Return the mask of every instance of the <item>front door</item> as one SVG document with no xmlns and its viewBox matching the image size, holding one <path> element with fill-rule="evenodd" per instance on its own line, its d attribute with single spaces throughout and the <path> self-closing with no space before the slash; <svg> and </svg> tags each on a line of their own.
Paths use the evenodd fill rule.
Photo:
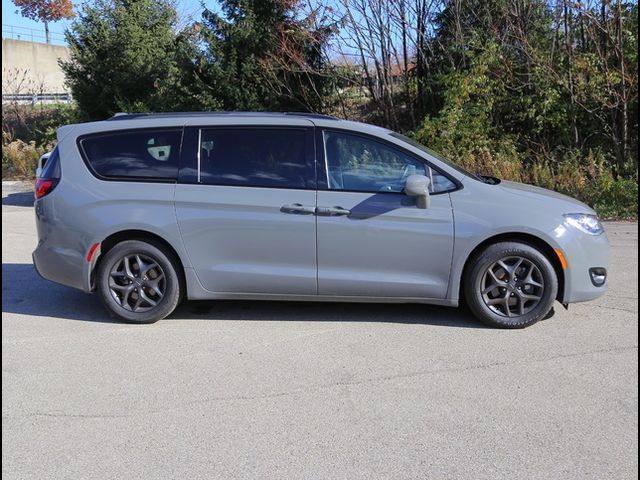
<svg viewBox="0 0 640 480">
<path fill-rule="evenodd" d="M 312 128 L 300 126 L 265 127 L 253 126 L 211 127 L 190 127 L 185 130 L 183 164 L 175 195 L 176 215 L 185 246 L 197 276 L 204 288 L 212 292 L 316 295 L 317 289 L 316 251 L 314 148 Z"/>
<path fill-rule="evenodd" d="M 320 295 L 348 296 L 404 297 L 442 299 L 446 297 L 452 258 L 454 234 L 452 208 L 447 190 L 455 189 L 455 184 L 421 160 L 384 142 L 351 133 L 326 130 L 322 136 L 325 158 L 320 160 L 319 176 L 325 176 L 326 188 L 318 190 L 317 209 L 318 274 L 318 291 Z M 431 206 L 426 209 L 416 208 L 415 200 L 402 193 L 406 179 L 411 174 L 427 175 L 432 181 Z"/>
</svg>

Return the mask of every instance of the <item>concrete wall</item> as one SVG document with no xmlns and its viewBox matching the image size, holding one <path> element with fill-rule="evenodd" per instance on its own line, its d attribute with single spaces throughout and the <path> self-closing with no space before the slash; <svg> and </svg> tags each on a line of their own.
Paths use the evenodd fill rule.
<svg viewBox="0 0 640 480">
<path fill-rule="evenodd" d="M 2 94 L 65 93 L 70 90 L 64 85 L 64 75 L 58 64 L 58 59 L 69 59 L 69 51 L 68 47 L 3 38 L 2 43 Z"/>
</svg>

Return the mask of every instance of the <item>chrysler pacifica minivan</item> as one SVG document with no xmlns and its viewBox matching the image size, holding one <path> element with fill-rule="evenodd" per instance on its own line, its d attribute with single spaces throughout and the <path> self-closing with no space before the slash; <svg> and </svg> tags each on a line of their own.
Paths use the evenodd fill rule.
<svg viewBox="0 0 640 480">
<path fill-rule="evenodd" d="M 33 255 L 35 267 L 44 278 L 88 292 L 96 292 L 110 312 L 126 322 L 150 323 L 170 315 L 182 299 L 237 299 L 419 303 L 456 306 L 464 299 L 478 319 L 492 326 L 521 329 L 548 315 L 556 300 L 565 305 L 595 299 L 607 290 L 608 240 L 594 211 L 583 203 L 551 191 L 467 172 L 412 139 L 379 127 L 311 114 L 225 113 L 119 114 L 105 121 L 64 126 L 57 131 L 58 143 L 36 184 L 35 209 L 39 241 Z"/>
</svg>

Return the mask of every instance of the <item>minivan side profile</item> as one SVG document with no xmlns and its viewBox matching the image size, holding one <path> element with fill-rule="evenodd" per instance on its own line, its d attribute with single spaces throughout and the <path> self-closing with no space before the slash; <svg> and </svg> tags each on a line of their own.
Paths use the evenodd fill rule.
<svg viewBox="0 0 640 480">
<path fill-rule="evenodd" d="M 119 114 L 105 121 L 62 126 L 58 131 L 58 142 L 36 184 L 35 212 L 39 240 L 32 259 L 42 277 L 87 292 L 96 292 L 110 312 L 126 322 L 151 323 L 170 315 L 182 299 L 239 299 L 415 303 L 456 306 L 464 299 L 478 320 L 502 328 L 523 328 L 547 316 L 556 300 L 565 305 L 595 299 L 606 292 L 609 245 L 601 223 L 591 208 L 569 197 L 540 188 L 471 174 L 411 139 L 379 127 L 313 114 L 283 113 L 220 112 L 216 113 Z"/>
</svg>

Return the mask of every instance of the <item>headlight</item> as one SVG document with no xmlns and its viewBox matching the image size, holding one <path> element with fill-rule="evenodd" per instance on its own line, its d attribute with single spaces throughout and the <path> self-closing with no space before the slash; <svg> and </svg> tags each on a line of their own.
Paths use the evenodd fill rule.
<svg viewBox="0 0 640 480">
<path fill-rule="evenodd" d="M 604 231 L 603 226 L 596 215 L 588 214 L 565 214 L 566 223 L 590 235 L 601 235 Z"/>
</svg>

